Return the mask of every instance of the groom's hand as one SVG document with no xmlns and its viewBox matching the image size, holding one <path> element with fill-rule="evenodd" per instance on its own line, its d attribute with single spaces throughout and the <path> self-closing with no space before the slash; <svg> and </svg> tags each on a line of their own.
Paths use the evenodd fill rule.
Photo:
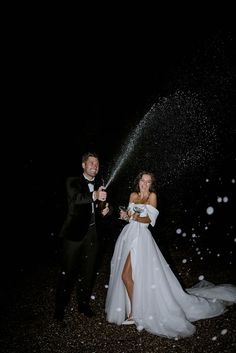
<svg viewBox="0 0 236 353">
<path fill-rule="evenodd" d="M 109 208 L 109 202 L 108 204 L 107 202 L 105 207 L 101 212 L 102 215 L 105 216 L 109 213 L 110 209 Z"/>
<path fill-rule="evenodd" d="M 106 201 L 107 195 L 107 191 L 106 193 L 105 188 L 104 186 L 100 186 L 97 191 L 94 192 L 94 201 L 97 200 L 102 201 Z"/>
</svg>

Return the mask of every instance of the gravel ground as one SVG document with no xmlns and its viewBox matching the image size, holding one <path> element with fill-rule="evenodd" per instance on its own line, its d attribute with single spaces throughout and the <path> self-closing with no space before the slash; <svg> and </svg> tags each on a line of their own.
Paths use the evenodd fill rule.
<svg viewBox="0 0 236 353">
<path fill-rule="evenodd" d="M 228 353 L 236 351 L 236 305 L 231 306 L 225 314 L 219 317 L 196 322 L 196 333 L 191 337 L 177 340 L 160 337 L 150 334 L 145 331 L 139 332 L 133 326 L 119 326 L 107 323 L 105 319 L 104 308 L 109 272 L 109 264 L 112 251 L 107 249 L 98 273 L 91 306 L 96 312 L 96 317 L 89 319 L 80 314 L 76 310 L 76 305 L 74 292 L 70 305 L 67 310 L 66 315 L 67 326 L 63 327 L 55 323 L 52 318 L 54 309 L 55 281 L 59 267 L 57 256 L 43 264 L 32 265 L 31 269 L 20 269 L 13 271 L 14 280 L 8 275 L 4 285 L 5 289 L 1 295 L 1 353 L 7 353 L 50 353 L 93 353 L 118 353 L 139 352 L 152 353 L 156 352 L 167 353 L 173 352 L 200 353 L 208 353 L 213 352 Z M 215 283 L 235 283 L 235 271 L 222 260 L 208 260 L 208 264 L 193 259 L 191 270 L 185 271 L 181 260 L 186 254 L 186 249 L 178 250 L 174 246 L 170 249 L 176 268 L 179 272 L 186 287 L 193 285 L 200 273 L 204 273 L 205 278 Z"/>
</svg>

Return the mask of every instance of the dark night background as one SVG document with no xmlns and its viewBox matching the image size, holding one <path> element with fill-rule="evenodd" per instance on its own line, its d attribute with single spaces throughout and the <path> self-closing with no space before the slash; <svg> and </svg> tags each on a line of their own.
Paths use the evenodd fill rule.
<svg viewBox="0 0 236 353">
<path fill-rule="evenodd" d="M 81 170 L 81 156 L 86 150 L 96 151 L 100 156 L 101 172 L 107 182 L 118 158 L 125 153 L 129 138 L 153 105 L 157 104 L 156 115 L 143 130 L 134 150 L 108 188 L 109 196 L 116 210 L 118 205 L 127 203 L 133 179 L 139 171 L 145 168 L 153 170 L 157 178 L 160 217 L 153 233 L 166 255 L 173 261 L 168 249 L 172 246 L 180 247 L 188 253 L 190 248 L 201 247 L 203 259 L 196 255 L 195 261 L 204 261 L 205 266 L 216 261 L 219 266 L 229 267 L 235 279 L 235 61 L 235 33 L 230 11 L 208 12 L 197 16 L 194 9 L 187 14 L 167 14 L 163 19 L 161 13 L 153 13 L 148 22 L 145 12 L 139 18 L 131 17 L 115 19 L 110 15 L 105 21 L 93 14 L 87 23 L 67 19 L 66 23 L 54 13 L 36 20 L 33 16 L 22 22 L 20 28 L 13 33 L 10 44 L 8 89 L 11 94 L 7 123 L 8 143 L 6 150 L 11 147 L 11 157 L 8 162 L 14 206 L 13 214 L 8 214 L 8 233 L 3 240 L 4 249 L 10 249 L 10 258 L 6 261 L 4 257 L 2 268 L 10 289 L 12 279 L 51 263 L 59 264 L 57 234 L 63 222 L 66 210 L 65 179 L 67 175 L 78 174 Z M 116 239 L 120 225 L 116 211 L 110 231 Z M 207 215 L 206 210 L 210 206 L 214 207 L 214 215 Z M 186 238 L 177 233 L 178 228 L 187 233 Z"/>
<path fill-rule="evenodd" d="M 144 131 L 146 151 L 137 149 L 108 188 L 113 204 L 126 203 L 130 191 L 126 186 L 145 165 L 155 172 L 162 185 L 158 185 L 160 204 L 164 216 L 166 209 L 176 209 L 176 216 L 183 213 L 181 208 L 186 208 L 193 213 L 204 212 L 203 207 L 212 202 L 212 195 L 219 196 L 223 192 L 229 197 L 228 193 L 233 193 L 234 186 L 231 181 L 235 176 L 233 172 L 235 161 L 235 107 L 234 96 L 235 90 L 234 31 L 230 18 L 214 17 L 215 19 L 184 17 L 178 20 L 163 24 L 152 22 L 144 28 L 140 26 L 125 27 L 110 20 L 103 26 L 95 26 L 89 32 L 89 24 L 79 30 L 76 36 L 73 23 L 68 30 L 44 23 L 35 24 L 33 19 L 14 36 L 15 52 L 18 58 L 12 67 L 14 80 L 13 90 L 15 98 L 13 102 L 10 139 L 15 148 L 11 162 L 20 190 L 16 192 L 20 200 L 18 211 L 21 237 L 16 236 L 16 256 L 24 259 L 42 257 L 44 252 L 51 251 L 52 234 L 56 235 L 65 215 L 65 196 L 64 184 L 66 175 L 80 173 L 81 156 L 84 151 L 93 150 L 99 153 L 101 161 L 101 171 L 105 178 L 120 155 L 129 135 L 155 102 L 182 92 L 185 99 L 196 93 L 204 108 L 204 112 L 210 121 L 209 130 L 215 128 L 214 147 L 205 145 L 204 149 L 214 149 L 203 163 L 194 162 L 184 167 L 180 174 L 173 176 L 176 172 L 176 166 L 169 156 L 174 153 L 177 135 L 186 143 L 186 135 L 197 134 L 198 127 L 187 127 L 188 122 L 183 119 L 178 127 L 176 123 L 177 117 L 165 115 L 172 123 L 165 125 L 165 136 L 156 136 L 155 129 Z M 165 154 L 161 167 L 155 162 Z M 232 209 L 232 197 L 226 207 Z M 154 142 L 163 146 L 155 149 Z M 173 216 L 168 211 L 166 220 Z M 162 148 L 168 144 L 167 151 Z M 211 182 L 207 186 L 207 177 Z"/>
</svg>

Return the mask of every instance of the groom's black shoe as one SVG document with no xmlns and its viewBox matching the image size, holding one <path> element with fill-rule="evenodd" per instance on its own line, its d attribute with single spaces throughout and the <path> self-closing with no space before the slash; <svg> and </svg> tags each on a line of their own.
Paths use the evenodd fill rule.
<svg viewBox="0 0 236 353">
<path fill-rule="evenodd" d="M 79 305 L 78 308 L 79 312 L 83 314 L 89 318 L 94 317 L 95 315 L 94 311 L 93 311 L 89 305 Z"/>
<path fill-rule="evenodd" d="M 54 313 L 54 317 L 53 315 L 54 320 L 58 321 L 59 322 L 63 322 L 64 320 L 64 314 L 65 316 L 64 310 L 59 309 L 61 310 L 56 309 Z"/>
<path fill-rule="evenodd" d="M 53 320 L 54 318 L 54 320 L 59 326 L 60 327 L 63 329 L 67 327 L 67 325 L 65 321 L 64 320 L 64 311 L 60 311 L 56 310 L 54 313 Z"/>
</svg>

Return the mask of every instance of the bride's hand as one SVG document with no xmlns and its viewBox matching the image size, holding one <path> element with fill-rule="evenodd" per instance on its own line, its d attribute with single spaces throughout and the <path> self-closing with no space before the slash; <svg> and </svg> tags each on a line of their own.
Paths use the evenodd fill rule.
<svg viewBox="0 0 236 353">
<path fill-rule="evenodd" d="M 133 212 L 132 218 L 133 220 L 138 221 L 139 219 L 139 213 L 135 212 L 134 214 Z"/>
</svg>

